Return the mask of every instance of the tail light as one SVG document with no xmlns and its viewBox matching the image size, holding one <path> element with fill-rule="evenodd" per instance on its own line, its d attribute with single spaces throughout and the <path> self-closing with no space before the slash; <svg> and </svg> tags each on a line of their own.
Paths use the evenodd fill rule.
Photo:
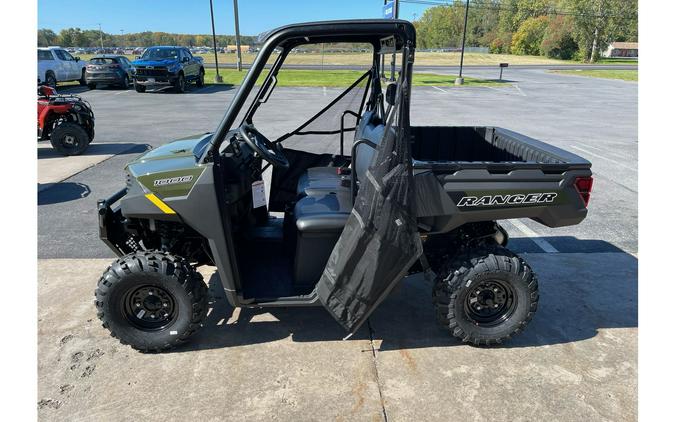
<svg viewBox="0 0 675 422">
<path fill-rule="evenodd" d="M 590 194 L 592 190 L 593 184 L 593 176 L 588 176 L 586 177 L 579 177 L 576 179 L 574 184 L 576 189 L 581 197 L 587 208 L 590 200 Z"/>
</svg>

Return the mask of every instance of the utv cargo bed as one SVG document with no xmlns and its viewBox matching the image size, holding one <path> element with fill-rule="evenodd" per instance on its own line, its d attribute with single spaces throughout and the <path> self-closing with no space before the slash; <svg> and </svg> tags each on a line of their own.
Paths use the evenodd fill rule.
<svg viewBox="0 0 675 422">
<path fill-rule="evenodd" d="M 530 218 L 549 227 L 556 227 L 577 224 L 585 218 L 592 183 L 590 162 L 574 154 L 509 130 L 493 127 L 411 127 L 411 153 L 413 160 L 417 201 L 418 219 L 421 229 L 431 232 L 444 232 L 469 222 L 516 218 Z"/>
</svg>

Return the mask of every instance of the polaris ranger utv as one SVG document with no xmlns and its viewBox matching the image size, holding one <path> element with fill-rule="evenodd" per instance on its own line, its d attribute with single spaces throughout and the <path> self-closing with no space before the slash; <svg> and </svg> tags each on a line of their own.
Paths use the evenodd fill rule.
<svg viewBox="0 0 675 422">
<path fill-rule="evenodd" d="M 412 24 L 401 20 L 360 20 L 297 24 L 279 28 L 263 36 L 263 46 L 215 132 L 170 143 L 149 152 L 127 165 L 127 187 L 98 204 L 100 237 L 119 257 L 102 275 L 95 293 L 99 319 L 115 338 L 142 351 L 164 351 L 186 340 L 202 323 L 207 313 L 207 288 L 196 266 L 215 265 L 227 299 L 233 307 L 297 307 L 321 305 L 352 335 L 400 279 L 418 271 L 435 280 L 431 297 L 439 323 L 454 336 L 478 346 L 500 343 L 523 330 L 538 307 L 538 279 L 524 260 L 507 249 L 508 236 L 497 220 L 527 217 L 549 227 L 578 224 L 585 218 L 592 184 L 591 163 L 573 154 L 504 129 L 489 127 L 410 127 L 409 112 L 416 33 Z M 347 88 L 296 129 L 270 140 L 262 132 L 264 110 L 289 52 L 301 45 L 338 42 L 372 46 L 372 65 Z M 383 58 L 396 53 L 399 69 L 386 77 Z M 308 151 L 333 139 L 332 152 L 318 153 Z M 268 197 L 262 173 L 271 166 Z"/>
</svg>

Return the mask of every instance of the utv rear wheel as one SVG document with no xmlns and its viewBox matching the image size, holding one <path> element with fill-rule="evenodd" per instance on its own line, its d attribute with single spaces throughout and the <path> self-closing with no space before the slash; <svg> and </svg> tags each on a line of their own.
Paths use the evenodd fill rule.
<svg viewBox="0 0 675 422">
<path fill-rule="evenodd" d="M 106 270 L 99 281 L 95 294 L 98 317 L 114 337 L 136 349 L 145 352 L 156 352 L 170 349 L 186 341 L 201 325 L 206 316 L 207 306 L 207 288 L 201 275 L 184 259 L 160 252 L 137 252 L 118 259 Z"/>
<path fill-rule="evenodd" d="M 86 149 L 90 142 L 89 136 L 83 127 L 73 122 L 64 122 L 57 125 L 52 131 L 50 135 L 50 144 L 60 153 L 69 156 L 82 154 Z"/>
<path fill-rule="evenodd" d="M 532 318 L 537 308 L 538 300 L 538 284 L 536 276 L 524 260 L 501 246 L 494 245 L 472 250 L 459 256 L 442 266 L 438 272 L 433 292 L 433 301 L 438 322 L 454 336 L 475 345 L 484 345 L 499 344 L 522 331 Z"/>
<path fill-rule="evenodd" d="M 134 87 L 136 92 L 140 93 L 144 93 L 146 90 L 146 86 L 136 83 L 134 83 Z"/>
</svg>

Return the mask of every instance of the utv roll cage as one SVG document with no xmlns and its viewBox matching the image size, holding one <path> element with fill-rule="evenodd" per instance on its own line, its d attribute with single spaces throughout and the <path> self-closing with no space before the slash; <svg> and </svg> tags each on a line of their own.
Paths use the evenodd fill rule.
<svg viewBox="0 0 675 422">
<path fill-rule="evenodd" d="M 344 21 L 314 22 L 280 27 L 261 36 L 260 41 L 264 43 L 220 123 L 215 131 L 210 143 L 211 147 L 206 149 L 201 158 L 201 163 L 216 155 L 211 151 L 218 151 L 221 145 L 225 141 L 249 95 L 270 57 L 278 47 L 282 50 L 272 66 L 269 73 L 258 92 L 244 118 L 247 123 L 261 102 L 273 89 L 276 79 L 276 75 L 291 50 L 300 44 L 341 42 L 370 43 L 373 47 L 373 64 L 376 71 L 380 70 L 379 60 L 381 39 L 393 36 L 396 51 L 402 50 L 405 45 L 414 49 L 416 40 L 414 28 L 409 22 L 402 20 L 352 20 Z M 382 95 L 378 78 L 370 76 L 374 83 L 371 95 Z"/>
</svg>

